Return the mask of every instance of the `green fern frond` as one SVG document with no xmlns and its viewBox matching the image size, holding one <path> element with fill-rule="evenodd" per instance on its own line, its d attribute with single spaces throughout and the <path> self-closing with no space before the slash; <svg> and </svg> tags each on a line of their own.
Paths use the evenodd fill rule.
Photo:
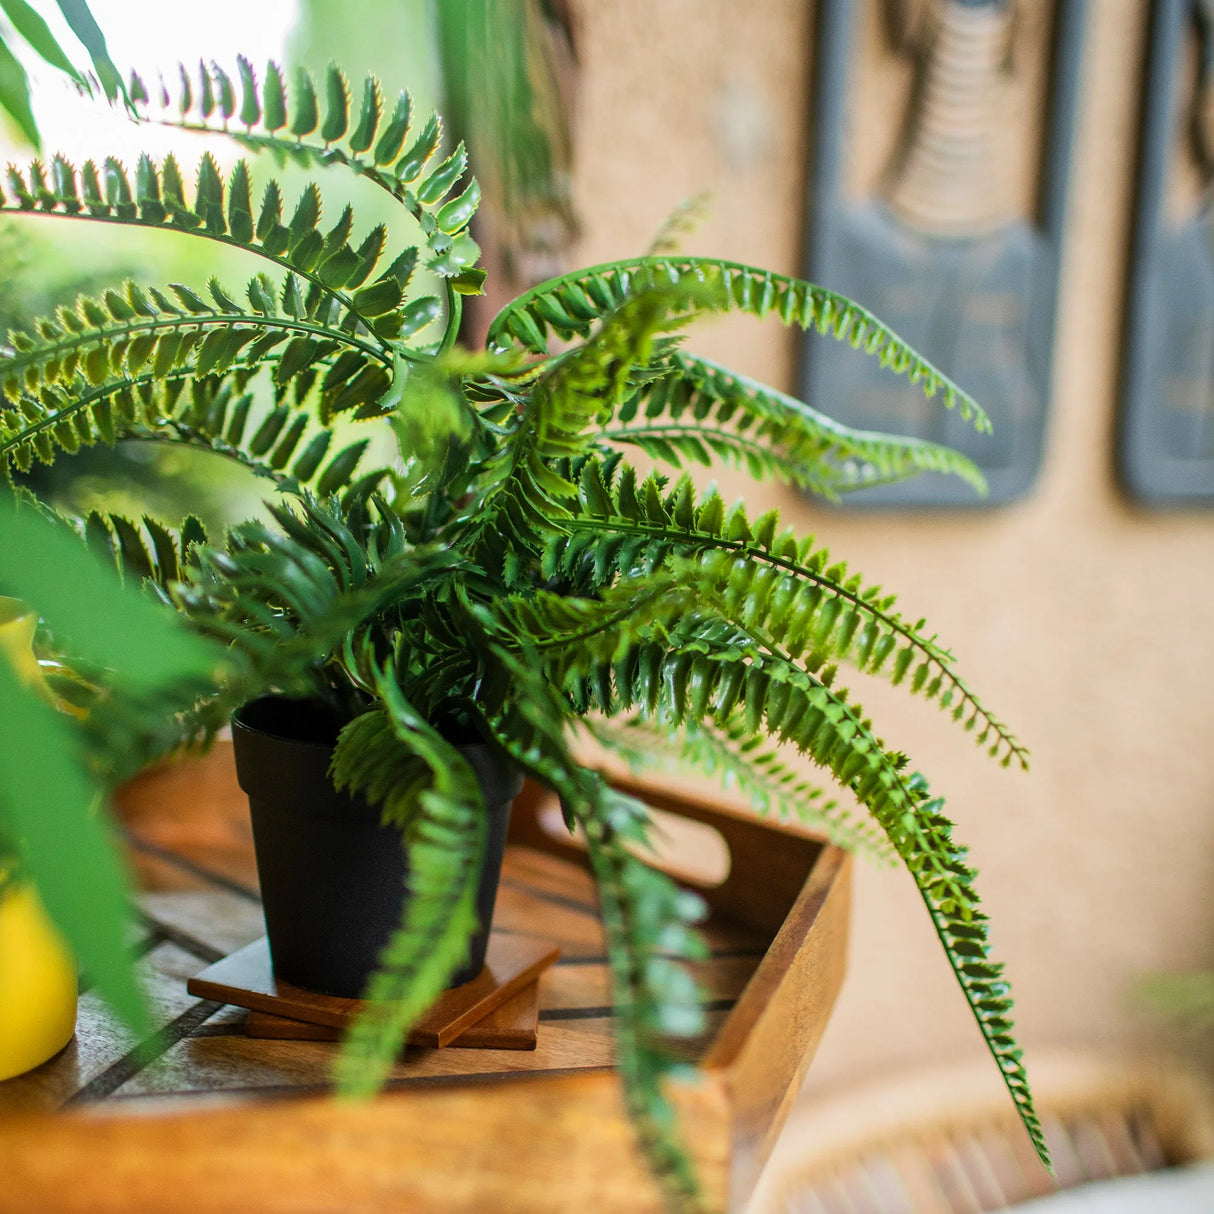
<svg viewBox="0 0 1214 1214">
<path fill-rule="evenodd" d="M 986 480 L 973 462 L 949 448 L 922 440 L 848 428 L 795 398 L 692 354 L 673 350 L 666 374 L 654 376 L 616 416 L 600 436 L 605 442 L 635 444 L 656 459 L 679 466 L 686 460 L 709 464 L 713 454 L 745 468 L 757 479 L 776 477 L 834 501 L 840 494 L 929 472 L 955 475 L 985 494 Z"/>
<path fill-rule="evenodd" d="M 702 901 L 635 857 L 628 845 L 647 847 L 649 814 L 643 805 L 608 788 L 603 788 L 596 804 L 579 800 L 571 803 L 571 812 L 583 829 L 596 881 L 611 961 L 613 1002 L 617 1010 L 617 1063 L 625 1078 L 626 1099 L 651 1163 L 674 1202 L 682 1206 L 698 1197 L 697 1180 L 678 1135 L 675 1113 L 660 1089 L 664 1077 L 679 1070 L 663 1038 L 695 1036 L 705 1028 L 697 985 L 688 970 L 674 960 L 653 956 L 659 949 L 685 959 L 703 955 L 703 947 L 690 926 L 705 915 Z"/>
<path fill-rule="evenodd" d="M 966 864 L 967 850 L 951 841 L 952 824 L 944 815 L 942 798 L 923 802 L 919 811 L 924 831 L 967 889 L 971 910 L 949 905 L 936 896 L 936 889 L 912 870 L 942 946 L 1037 1153 L 1046 1168 L 1052 1172 L 1049 1149 L 1037 1115 L 1022 1060 L 1022 1052 L 1016 1043 L 1011 1015 L 1013 1004 L 1002 963 L 991 962 L 987 915 L 972 907 L 979 901 L 972 885 L 976 872 Z M 918 774 L 911 779 L 921 796 L 927 797 L 927 784 Z"/>
<path fill-rule="evenodd" d="M 839 563 L 832 564 L 827 550 L 780 527 L 778 513 L 771 511 L 752 523 L 741 504 L 729 508 L 714 490 L 697 500 L 694 486 L 686 476 L 667 492 L 656 475 L 638 483 L 635 471 L 625 465 L 610 479 L 602 462 L 592 457 L 582 465 L 578 478 L 580 510 L 565 522 L 566 537 L 547 546 L 543 571 L 549 576 L 564 576 L 585 594 L 635 569 L 654 569 L 664 562 L 681 561 L 678 574 L 714 600 L 722 614 L 747 628 L 764 628 L 775 643 L 814 672 L 834 661 L 844 662 L 934 700 L 1006 765 L 1014 760 L 1027 767 L 1028 753 L 1006 726 L 987 709 L 955 671 L 953 655 L 924 631 L 925 621 L 909 622 L 894 610 L 895 599 Z"/>
<path fill-rule="evenodd" d="M 765 816 L 775 815 L 784 821 L 796 821 L 824 835 L 837 846 L 865 853 L 888 865 L 896 861 L 887 839 L 874 829 L 870 822 L 837 802 L 788 763 L 759 736 L 746 735 L 734 722 L 720 729 L 686 720 L 681 730 L 669 730 L 646 718 L 635 717 L 622 721 L 589 719 L 586 723 L 596 741 L 625 760 L 637 772 L 656 768 L 668 775 L 672 758 L 688 769 L 717 779 L 725 790 L 742 794 L 754 810 Z"/>
<path fill-rule="evenodd" d="M 129 380 L 146 370 L 162 376 L 187 365 L 194 376 L 222 375 L 238 363 L 247 371 L 273 356 L 278 386 L 282 387 L 313 365 L 331 360 L 340 350 L 348 356 L 337 379 L 342 386 L 369 367 L 378 367 L 379 381 L 354 400 L 342 400 L 338 409 L 328 405 L 329 414 L 371 403 L 386 390 L 391 359 L 376 341 L 360 338 L 338 323 L 330 300 L 315 292 L 305 304 L 294 276 L 289 276 L 280 294 L 264 276 L 250 280 L 246 292 L 250 307 L 241 306 L 213 279 L 208 288 L 209 299 L 178 283 L 165 292 L 127 282 L 121 290 L 108 290 L 99 300 L 85 297 L 34 323 L 34 334 L 10 330 L 7 340 L 9 351 L 0 357 L 0 389 L 11 403 L 47 387 L 71 388 L 81 380 L 94 387 L 112 380 Z"/>
<path fill-rule="evenodd" d="M 925 786 L 919 777 L 903 777 L 904 757 L 884 750 L 859 709 L 783 659 L 754 650 L 700 654 L 703 689 L 688 688 L 684 703 L 666 693 L 667 679 L 658 697 L 661 718 L 678 721 L 705 696 L 709 719 L 723 726 L 737 708 L 749 733 L 765 727 L 768 733 L 798 748 L 827 768 L 867 806 L 907 866 L 927 906 L 960 985 L 1026 1127 L 1042 1158 L 1048 1161 L 1048 1151 L 1030 1098 L 1020 1054 L 1012 1035 L 1011 1000 L 1001 967 L 990 962 L 986 919 L 978 909 L 973 870 L 965 864 L 965 852 L 954 844 L 940 801 L 927 802 Z"/>
<path fill-rule="evenodd" d="M 251 61 L 240 56 L 235 81 L 217 64 L 199 64 L 195 74 L 181 67 L 175 99 L 165 91 L 159 108 L 144 100 L 138 108 L 143 119 L 187 130 L 223 131 L 251 151 L 268 151 L 282 161 L 318 168 L 339 164 L 391 194 L 421 224 L 430 256 L 426 266 L 438 275 L 470 289 L 480 288 L 474 268 L 480 252 L 467 232 L 480 200 L 479 185 L 467 175 L 467 154 L 462 144 L 444 157 L 441 120 L 432 114 L 415 127 L 410 95 L 402 91 L 388 111 L 379 82 L 370 75 L 363 81 L 356 113 L 351 107 L 352 89 L 342 70 L 330 64 L 319 90 L 312 74 L 297 67 L 292 88 L 288 88 L 281 67 L 270 61 L 259 86 Z"/>
<path fill-rule="evenodd" d="M 704 629 L 697 638 L 673 650 L 655 642 L 635 646 L 610 668 L 618 704 L 673 728 L 695 720 L 726 729 L 734 726 L 749 736 L 764 730 L 778 740 L 793 745 L 829 771 L 867 807 L 907 866 L 928 908 L 966 998 L 1032 1140 L 1045 1162 L 1049 1159 L 1012 1032 L 1010 994 L 1000 966 L 990 962 L 986 920 L 977 907 L 973 870 L 965 864 L 965 852 L 954 844 L 939 801 L 928 802 L 922 779 L 903 775 L 905 756 L 884 750 L 859 708 L 784 658 L 734 637 L 721 644 Z M 601 659 L 605 644 L 601 641 L 579 657 L 586 679 L 600 688 L 606 685 Z M 573 658 L 565 654 L 566 675 Z"/>
<path fill-rule="evenodd" d="M 561 357 L 533 387 L 520 416 L 498 452 L 484 467 L 489 487 L 479 510 L 482 560 L 506 570 L 508 584 L 515 569 L 538 554 L 547 536 L 561 531 L 577 488 L 553 466 L 589 450 L 594 440 L 591 424 L 611 414 L 632 390 L 632 373 L 648 361 L 655 339 L 672 326 L 671 315 L 685 308 L 689 291 L 681 284 L 667 284 L 631 294 L 603 321 L 592 338 Z"/>
<path fill-rule="evenodd" d="M 957 408 L 980 432 L 990 431 L 989 419 L 972 398 L 923 358 L 867 310 L 847 298 L 810 283 L 728 261 L 687 257 L 652 257 L 612 262 L 552 279 L 524 293 L 507 305 L 491 323 L 487 340 L 492 349 L 515 345 L 547 354 L 551 337 L 567 340 L 586 337 L 603 314 L 617 307 L 637 284 L 675 283 L 695 279 L 706 287 L 696 304 L 699 311 L 744 311 L 759 318 L 774 314 L 786 324 L 810 329 L 848 343 L 919 386 L 928 399 L 941 394 L 945 408 Z"/>
<path fill-rule="evenodd" d="M 730 619 L 800 663 L 812 673 L 826 672 L 831 661 L 845 661 L 863 673 L 881 676 L 895 686 L 906 683 L 911 692 L 934 700 L 1006 766 L 1014 760 L 1027 768 L 1028 754 L 1009 729 L 982 704 L 955 670 L 952 654 L 923 632 L 924 621 L 912 624 L 877 602 L 879 587 L 863 587 L 856 576 L 849 577 L 845 566 L 836 566 L 837 573 L 815 569 L 812 563 L 787 562 L 797 568 L 782 573 L 779 566 L 741 568 L 729 552 L 713 552 L 674 567 L 679 574 L 695 581 L 705 599 Z"/>
<path fill-rule="evenodd" d="M 370 334 L 378 347 L 385 350 L 390 342 L 407 340 L 442 315 L 442 302 L 430 295 L 404 302 L 418 254 L 415 248 L 404 250 L 385 269 L 382 263 L 386 234 L 382 228 L 373 229 L 357 247 L 350 242 L 354 213 L 348 207 L 330 232 L 321 231 L 321 197 L 315 184 L 307 185 L 287 219 L 280 185 L 271 179 L 255 210 L 248 165 L 239 161 L 225 183 L 214 158 L 208 153 L 201 158 L 191 198 L 176 158 L 169 154 L 159 166 L 147 155 L 141 156 L 134 179 L 116 158 L 107 158 L 100 169 L 91 159 L 80 170 L 60 155 L 53 159 L 50 174 L 38 160 L 23 172 L 10 164 L 0 187 L 0 212 L 58 216 L 82 220 L 188 232 L 252 253 L 301 278 L 337 312 L 337 319 Z M 158 300 L 161 310 L 173 312 L 176 305 Z M 192 311 L 192 303 L 182 300 L 186 311 Z"/>
<path fill-rule="evenodd" d="M 454 746 L 444 740 L 404 699 L 391 672 L 385 669 L 376 681 L 383 707 L 356 718 L 342 731 L 335 751 L 332 772 L 335 785 L 352 793 L 379 794 L 409 821 L 405 837 L 408 893 L 403 921 L 387 945 L 366 992 L 367 1005 L 348 1030 L 336 1066 L 339 1089 L 348 1096 L 370 1095 L 381 1086 L 410 1027 L 441 993 L 467 953 L 469 940 L 477 928 L 475 895 L 485 844 L 484 800 L 474 772 Z M 418 791 L 418 764 L 425 769 L 429 785 Z"/>
<path fill-rule="evenodd" d="M 316 422 L 307 392 L 317 383 L 320 404 L 354 409 L 356 417 L 379 409 L 366 396 L 378 391 L 379 376 L 363 373 L 344 383 L 342 357 L 298 370 L 292 382 L 293 400 L 276 384 L 277 403 L 267 410 L 256 406 L 249 381 L 258 368 L 246 366 L 244 353 L 224 375 L 195 376 L 190 356 L 185 365 L 159 375 L 149 372 L 92 386 L 78 378 L 70 386 L 43 385 L 36 394 L 21 394 L 14 405 L 0 399 L 0 469 L 27 472 L 35 463 L 52 464 L 59 453 L 72 454 L 84 447 L 135 437 L 196 447 L 225 456 L 274 481 L 314 485 L 325 495 L 349 485 L 369 442 L 365 438 L 335 448 L 333 428 Z M 267 370 L 276 370 L 282 361 L 273 352 L 261 360 Z"/>
</svg>

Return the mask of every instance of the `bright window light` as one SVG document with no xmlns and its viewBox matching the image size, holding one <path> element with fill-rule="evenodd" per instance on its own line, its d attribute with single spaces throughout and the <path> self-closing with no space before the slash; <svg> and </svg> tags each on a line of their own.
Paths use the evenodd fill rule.
<svg viewBox="0 0 1214 1214">
<path fill-rule="evenodd" d="M 203 7 L 162 0 L 90 0 L 90 8 L 106 38 L 111 56 L 125 78 L 131 69 L 138 71 L 154 96 L 161 73 L 175 97 L 179 63 L 184 63 L 196 80 L 199 60 L 216 61 L 234 76 L 236 55 L 247 55 L 260 75 L 268 59 L 282 60 L 300 14 L 298 0 L 211 0 Z M 142 150 L 158 156 L 185 145 L 195 157 L 205 146 L 197 138 L 167 129 L 133 126 L 122 113 L 79 97 L 70 82 L 20 45 L 14 48 L 30 75 L 32 107 L 41 132 L 46 156 L 60 151 L 76 162 L 101 153 L 116 155 L 132 164 Z M 83 70 L 89 61 L 51 0 L 32 0 L 66 51 Z M 29 151 L 13 144 L 0 129 L 0 156 L 26 160 Z M 231 142 L 217 140 L 212 148 L 227 161 L 234 157 Z"/>
</svg>

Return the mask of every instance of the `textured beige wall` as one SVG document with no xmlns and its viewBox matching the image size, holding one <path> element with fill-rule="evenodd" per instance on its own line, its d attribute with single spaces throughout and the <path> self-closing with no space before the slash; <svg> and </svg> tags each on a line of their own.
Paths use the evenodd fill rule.
<svg viewBox="0 0 1214 1214">
<path fill-rule="evenodd" d="M 1034 749 L 1029 776 L 991 766 L 945 716 L 888 688 L 861 689 L 888 742 L 907 748 L 944 796 L 978 867 L 999 955 L 1008 961 L 1030 1068 L 1033 1044 L 1106 1044 L 1116 1050 L 1161 1040 L 1162 1029 L 1130 1008 L 1127 987 L 1148 970 L 1214 964 L 1214 631 L 1212 620 L 1214 513 L 1147 513 L 1118 495 L 1111 470 L 1145 5 L 1125 0 L 1090 5 L 1047 456 L 1037 490 L 1021 504 L 987 513 L 848 516 L 816 509 L 779 490 L 763 490 L 798 525 L 818 532 L 869 577 L 899 591 L 907 612 L 924 615 L 957 652 L 966 676 Z M 578 191 L 586 228 L 581 257 L 594 261 L 641 251 L 670 209 L 703 188 L 715 192 L 713 216 L 687 243 L 688 250 L 799 270 L 812 8 L 802 0 L 583 0 L 584 90 Z M 907 876 L 862 865 L 857 881 L 850 974 L 808 1083 L 819 1089 L 949 1055 L 978 1055 L 982 1048 Z M 795 341 L 779 328 L 740 321 L 696 334 L 700 347 L 781 384 L 790 383 Z M 861 114 L 855 137 L 864 144 L 866 115 Z"/>
</svg>

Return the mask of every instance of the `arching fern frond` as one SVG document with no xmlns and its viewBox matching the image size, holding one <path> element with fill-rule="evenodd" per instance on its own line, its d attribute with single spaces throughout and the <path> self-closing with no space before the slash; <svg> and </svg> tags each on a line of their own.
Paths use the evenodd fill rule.
<svg viewBox="0 0 1214 1214">
<path fill-rule="evenodd" d="M 179 284 L 166 293 L 130 283 L 97 299 L 84 298 L 35 323 L 32 332 L 9 332 L 9 348 L 0 352 L 0 465 L 26 470 L 34 463 L 51 463 L 59 452 L 131 437 L 153 437 L 205 447 L 236 459 L 270 477 L 290 475 L 327 493 L 347 482 L 367 442 L 335 451 L 331 421 L 340 414 L 374 418 L 390 407 L 379 405 L 399 368 L 372 343 L 335 324 L 320 292 L 301 293 L 295 276 L 289 276 L 279 292 L 262 276 L 249 281 L 245 308 L 212 279 L 206 298 Z M 252 377 L 264 368 L 275 403 L 267 410 L 254 404 Z"/>
<path fill-rule="evenodd" d="M 829 771 L 866 806 L 908 868 L 928 908 L 963 991 L 1026 1126 L 1043 1159 L 1049 1159 L 1011 1030 L 1011 1000 L 999 966 L 990 962 L 986 921 L 979 911 L 973 871 L 965 863 L 965 852 L 954 844 L 939 801 L 928 802 L 922 779 L 904 776 L 905 756 L 883 748 L 858 706 L 847 704 L 846 691 L 833 692 L 828 672 L 820 679 L 746 634 L 714 626 L 710 619 L 699 625 L 685 612 L 681 637 L 637 642 L 630 623 L 586 633 L 544 662 L 534 646 L 527 653 L 557 687 L 578 675 L 595 690 L 604 711 L 634 711 L 671 729 L 694 722 L 752 737 L 761 731 L 800 750 Z M 690 593 L 682 582 L 671 594 L 674 600 Z"/>
<path fill-rule="evenodd" d="M 848 343 L 921 388 L 927 398 L 940 394 L 946 408 L 957 408 L 980 432 L 991 429 L 986 415 L 971 397 L 924 359 L 866 309 L 847 298 L 810 283 L 736 263 L 708 258 L 679 257 L 675 258 L 642 258 L 612 262 L 552 279 L 524 293 L 507 305 L 492 322 L 487 340 L 493 349 L 516 345 L 546 354 L 552 336 L 565 340 L 586 337 L 603 314 L 616 307 L 638 284 L 673 283 L 695 278 L 707 289 L 695 302 L 699 311 L 743 311 L 760 318 L 774 314 L 787 324 L 810 329 Z"/>
<path fill-rule="evenodd" d="M 405 249 L 385 268 L 382 263 L 387 232 L 376 227 L 357 246 L 352 243 L 353 211 L 348 206 L 328 233 L 321 229 L 322 206 L 319 188 L 313 183 L 305 187 L 288 218 L 280 185 L 271 179 L 255 209 L 248 165 L 239 161 L 225 184 L 215 159 L 207 152 L 200 161 L 191 198 L 176 158 L 169 154 L 159 166 L 147 155 L 141 156 L 134 179 L 116 158 L 107 158 L 100 169 L 91 159 L 80 170 L 60 155 L 53 158 L 49 172 L 41 162 L 33 161 L 24 172 L 10 164 L 0 187 L 0 212 L 58 216 L 82 220 L 189 232 L 257 255 L 285 270 L 295 273 L 336 308 L 341 322 L 370 333 L 382 349 L 392 341 L 407 339 L 441 316 L 443 308 L 439 298 L 427 295 L 403 302 L 419 255 L 416 248 Z"/>
<path fill-rule="evenodd" d="M 10 401 L 48 386 L 69 387 L 80 377 L 93 387 L 114 379 L 130 379 L 147 370 L 161 376 L 187 365 L 193 375 L 222 375 L 238 361 L 247 371 L 274 354 L 276 383 L 281 387 L 312 366 L 340 352 L 349 355 L 337 379 L 342 387 L 371 367 L 378 370 L 377 378 L 355 398 L 326 403 L 328 415 L 374 402 L 388 388 L 391 359 L 374 340 L 357 336 L 341 325 L 331 301 L 316 291 L 306 301 L 293 274 L 278 291 L 264 275 L 250 280 L 245 291 L 248 304 L 240 304 L 213 278 L 206 298 L 180 283 L 162 291 L 127 282 L 121 290 L 107 290 L 99 300 L 81 295 L 76 302 L 34 322 L 34 333 L 10 330 L 7 340 L 10 351 L 0 356 L 0 389 Z"/>
<path fill-rule="evenodd" d="M 310 71 L 296 68 L 292 87 L 288 88 L 281 68 L 271 60 L 259 85 L 251 61 L 240 56 L 235 80 L 217 64 L 199 63 L 195 73 L 181 66 L 174 96 L 162 82 L 157 108 L 139 76 L 132 76 L 132 91 L 143 119 L 188 130 L 223 131 L 250 150 L 270 152 L 280 159 L 313 167 L 341 165 L 391 194 L 421 224 L 429 254 L 426 266 L 461 289 L 477 290 L 484 275 L 473 270 L 479 253 L 467 230 L 481 198 L 476 179 L 466 179 L 468 157 L 462 144 L 447 155 L 442 155 L 442 124 L 437 115 L 429 115 L 415 127 L 411 97 L 402 91 L 388 111 L 377 79 L 366 76 L 354 111 L 350 84 L 338 66 L 328 66 L 320 89 Z"/>
<path fill-rule="evenodd" d="M 707 359 L 681 351 L 670 352 L 667 373 L 655 376 L 619 411 L 599 436 L 606 442 L 636 445 L 654 458 L 680 467 L 687 460 L 709 464 L 713 455 L 746 468 L 756 479 L 777 478 L 835 500 L 840 494 L 928 471 L 959 476 L 981 494 L 986 492 L 986 480 L 971 460 L 947 447 L 926 441 L 848 428 L 793 397 L 731 371 Z"/>
<path fill-rule="evenodd" d="M 58 388 L 43 387 L 36 396 L 22 395 L 15 406 L 0 405 L 0 465 L 10 477 L 14 468 L 24 473 L 35 463 L 51 464 L 59 452 L 74 453 L 84 447 L 131 438 L 186 445 L 222 455 L 280 484 L 290 476 L 299 484 L 312 484 L 324 495 L 349 486 L 369 442 L 363 438 L 333 450 L 334 429 L 317 424 L 301 402 L 281 396 L 273 407 L 256 415 L 246 373 L 238 366 L 224 377 L 194 377 L 188 368 L 159 377 L 149 374 L 92 387 L 78 380 L 70 394 Z"/>
<path fill-rule="evenodd" d="M 909 622 L 894 610 L 896 599 L 849 570 L 844 562 L 832 564 L 827 550 L 780 527 L 778 512 L 770 511 L 752 523 L 740 504 L 729 509 L 714 490 L 697 501 L 695 488 L 686 476 L 667 492 L 656 475 L 639 482 L 635 471 L 626 464 L 610 479 L 602 462 L 592 458 L 584 462 L 578 476 L 580 510 L 565 522 L 566 539 L 548 543 L 543 569 L 548 577 L 564 577 L 585 594 L 629 572 L 683 559 L 680 575 L 713 597 L 721 613 L 745 627 L 769 627 L 774 641 L 814 672 L 837 660 L 900 685 L 909 678 L 910 690 L 938 703 L 1004 762 L 1027 766 L 1027 751 L 957 675 L 952 654 L 924 631 L 925 621 Z"/>
<path fill-rule="evenodd" d="M 569 803 L 572 815 L 582 828 L 597 884 L 611 962 L 613 1002 L 617 1011 L 617 1064 L 625 1075 L 625 1096 L 651 1162 L 668 1191 L 679 1201 L 691 1199 L 697 1192 L 696 1178 L 680 1140 L 674 1111 L 661 1090 L 662 1082 L 678 1065 L 664 1039 L 695 1036 L 705 1028 L 696 980 L 678 960 L 653 955 L 659 950 L 685 961 L 705 956 L 704 947 L 690 927 L 705 915 L 699 897 L 678 888 L 671 879 L 636 858 L 632 848 L 649 850 L 649 815 L 643 804 L 603 786 L 592 800 L 583 796 Z"/>
</svg>

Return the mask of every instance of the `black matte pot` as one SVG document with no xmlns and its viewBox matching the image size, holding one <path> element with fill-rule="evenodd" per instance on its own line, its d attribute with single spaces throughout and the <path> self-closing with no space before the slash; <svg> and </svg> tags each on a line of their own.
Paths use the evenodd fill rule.
<svg viewBox="0 0 1214 1214">
<path fill-rule="evenodd" d="M 360 997 L 388 939 L 401 921 L 407 871 L 399 829 L 381 824 L 379 810 L 334 788 L 327 773 L 341 722 L 318 702 L 269 697 L 249 703 L 234 714 L 232 729 L 238 780 L 249 799 L 262 899 L 275 975 L 292 984 L 316 992 L 347 997 Z M 512 802 L 521 787 L 521 777 L 484 743 L 456 744 L 476 773 L 484 795 L 488 820 L 485 857 L 477 897 L 478 931 L 452 981 L 453 987 L 473 979 L 483 967 Z"/>
</svg>

